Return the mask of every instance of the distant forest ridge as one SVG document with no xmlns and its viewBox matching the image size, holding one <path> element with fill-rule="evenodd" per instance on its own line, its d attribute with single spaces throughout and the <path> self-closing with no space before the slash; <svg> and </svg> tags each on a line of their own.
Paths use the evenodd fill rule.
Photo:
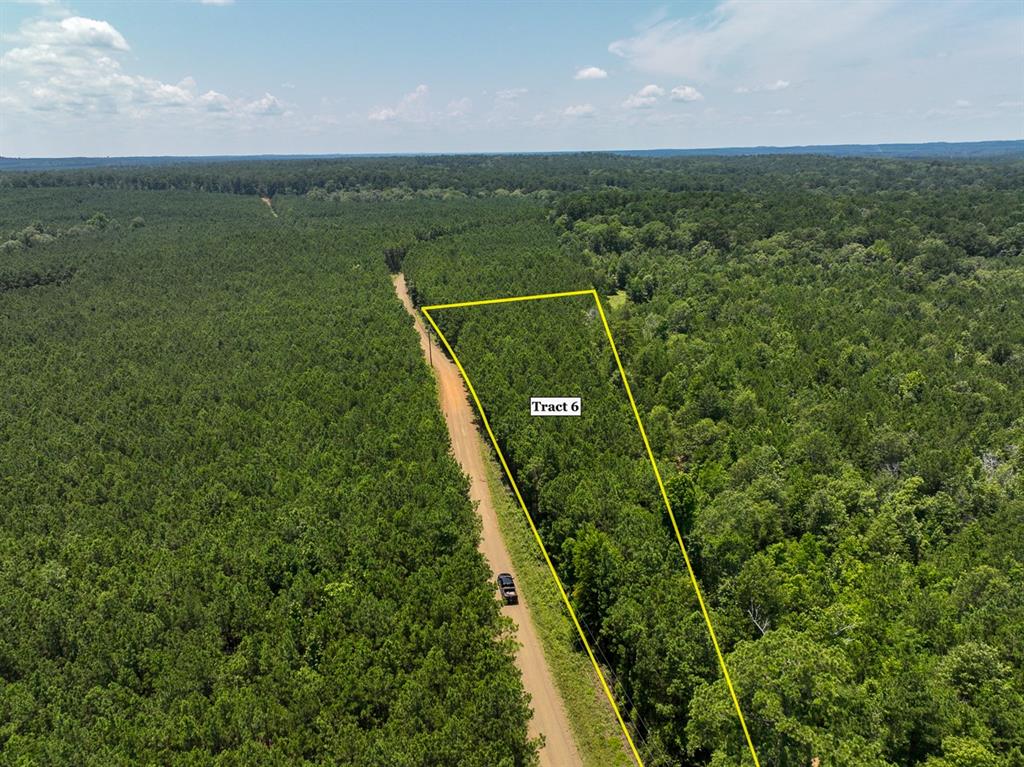
<svg viewBox="0 0 1024 767">
<path fill-rule="evenodd" d="M 961 159 L 1024 156 L 1024 139 L 1000 141 L 817 145 L 780 147 L 770 146 L 753 147 L 632 149 L 611 150 L 592 153 L 648 157 L 701 156 L 802 155 L 821 155 L 845 157 L 937 158 Z M 215 155 L 191 156 L 68 157 L 58 158 L 17 158 L 0 156 L 0 171 L 37 171 L 103 167 L 158 166 L 220 162 L 239 162 L 354 158 L 359 157 L 414 157 L 443 156 L 456 153 L 425 153 L 416 153 Z M 578 154 L 576 152 L 496 152 L 492 153 L 464 153 L 477 156 Z"/>
<path fill-rule="evenodd" d="M 1024 155 L 1024 139 L 974 142 L 940 142 L 918 143 L 813 145 L 782 147 L 769 146 L 702 149 L 679 149 L 621 150 L 616 153 L 633 156 L 665 157 L 682 156 L 740 156 L 763 155 L 821 155 L 845 157 L 937 158 L 966 159 Z"/>
</svg>

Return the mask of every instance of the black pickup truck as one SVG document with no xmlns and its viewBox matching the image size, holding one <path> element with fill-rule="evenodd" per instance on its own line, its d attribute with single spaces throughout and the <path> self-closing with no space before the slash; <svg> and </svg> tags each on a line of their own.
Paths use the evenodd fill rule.
<svg viewBox="0 0 1024 767">
<path fill-rule="evenodd" d="M 499 591 L 504 602 L 508 605 L 518 604 L 518 596 L 512 576 L 508 573 L 500 573 L 497 577 L 497 582 Z"/>
</svg>

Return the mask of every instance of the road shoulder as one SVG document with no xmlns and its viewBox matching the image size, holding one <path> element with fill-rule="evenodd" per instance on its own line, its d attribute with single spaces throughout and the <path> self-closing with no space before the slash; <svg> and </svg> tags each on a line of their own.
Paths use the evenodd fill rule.
<svg viewBox="0 0 1024 767">
<path fill-rule="evenodd" d="M 574 648 L 576 637 L 550 573 L 539 553 L 522 511 L 515 503 L 502 478 L 502 474 L 490 447 L 484 443 L 482 450 L 488 485 L 501 532 L 516 572 L 518 586 L 530 606 L 530 614 L 543 648 L 543 654 L 562 698 L 584 767 L 633 767 L 634 763 L 628 753 L 627 746 L 587 656 Z"/>
</svg>

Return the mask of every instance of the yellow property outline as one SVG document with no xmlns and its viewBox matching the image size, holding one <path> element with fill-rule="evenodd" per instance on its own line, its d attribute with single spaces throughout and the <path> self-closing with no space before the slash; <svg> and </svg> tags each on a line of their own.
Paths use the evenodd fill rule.
<svg viewBox="0 0 1024 767">
<path fill-rule="evenodd" d="M 590 289 L 433 305 L 420 308 L 423 313 L 453 359 L 469 390 L 502 466 L 532 531 L 572 620 L 639 767 L 644 767 L 640 755 L 563 586 L 496 438 L 479 398 L 468 375 L 449 342 L 436 323 L 429 311 L 586 295 L 593 297 L 598 311 L 654 473 L 679 546 L 720 666 L 755 766 L 760 767 L 758 756 L 750 735 L 708 612 L 652 450 L 596 289 Z"/>
</svg>

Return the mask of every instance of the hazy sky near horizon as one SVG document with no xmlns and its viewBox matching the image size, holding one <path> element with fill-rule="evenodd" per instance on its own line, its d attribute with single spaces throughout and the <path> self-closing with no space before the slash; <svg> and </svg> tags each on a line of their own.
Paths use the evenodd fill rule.
<svg viewBox="0 0 1024 767">
<path fill-rule="evenodd" d="M 145 2 L 0 2 L 0 154 L 8 156 L 517 151 L 988 140 L 1024 137 L 1024 2 L 1017 0 L 978 2 L 859 2 L 513 3 Z"/>
</svg>

